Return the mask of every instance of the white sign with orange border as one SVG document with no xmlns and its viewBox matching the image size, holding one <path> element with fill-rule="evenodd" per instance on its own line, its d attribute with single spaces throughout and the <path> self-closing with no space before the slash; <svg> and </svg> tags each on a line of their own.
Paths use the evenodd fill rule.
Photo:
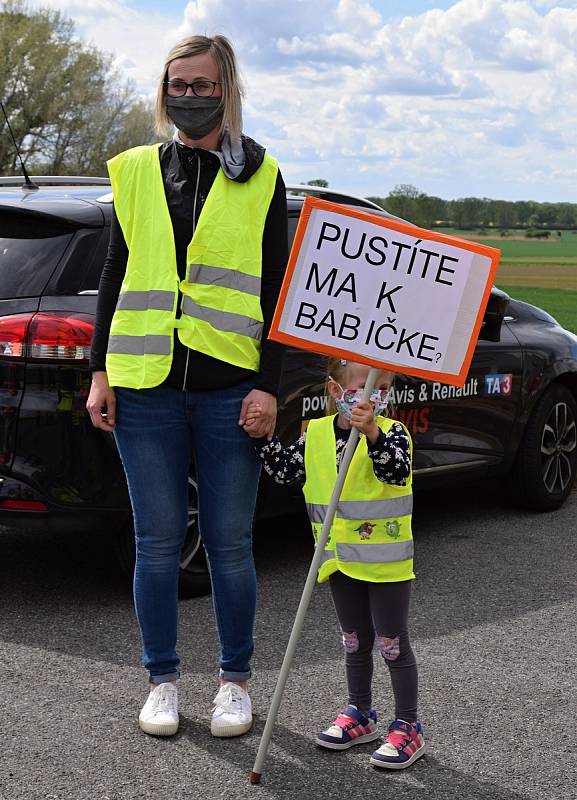
<svg viewBox="0 0 577 800">
<path fill-rule="evenodd" d="M 348 208 L 308 196 L 304 202 L 280 296 L 269 337 L 293 346 L 361 362 L 369 365 L 459 386 L 464 385 L 501 253 L 494 248 L 423 229 L 362 210 Z"/>
</svg>

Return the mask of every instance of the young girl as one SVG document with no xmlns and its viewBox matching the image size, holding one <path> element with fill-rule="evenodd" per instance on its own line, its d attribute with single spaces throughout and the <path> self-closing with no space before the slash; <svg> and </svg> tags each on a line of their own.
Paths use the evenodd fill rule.
<svg viewBox="0 0 577 800">
<path fill-rule="evenodd" d="M 315 538 L 319 535 L 351 427 L 359 429 L 361 436 L 346 479 L 319 572 L 319 583 L 328 580 L 342 633 L 348 689 L 348 703 L 331 725 L 317 736 L 317 745 L 338 751 L 379 738 L 376 712 L 372 705 L 373 646 L 375 641 L 389 670 L 395 701 L 395 720 L 390 724 L 383 744 L 370 756 L 373 766 L 395 769 L 407 768 L 425 752 L 422 727 L 417 718 L 417 668 L 408 633 L 408 616 L 413 566 L 411 463 L 411 441 L 404 425 L 380 414 L 387 410 L 393 373 L 380 371 L 369 403 L 360 401 L 369 368 L 361 364 L 331 358 L 326 390 L 339 413 L 312 421 L 297 442 L 285 448 L 277 438 L 254 440 L 265 470 L 280 484 L 301 482 Z M 249 407 L 244 426 L 248 434 L 261 412 L 256 403 Z"/>
</svg>

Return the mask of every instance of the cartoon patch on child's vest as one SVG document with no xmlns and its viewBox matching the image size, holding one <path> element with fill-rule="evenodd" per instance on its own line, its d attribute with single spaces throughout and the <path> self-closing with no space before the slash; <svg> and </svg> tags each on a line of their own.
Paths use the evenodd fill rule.
<svg viewBox="0 0 577 800">
<path fill-rule="evenodd" d="M 395 539 L 399 537 L 400 533 L 400 523 L 396 520 L 391 521 L 387 521 L 385 525 L 387 534 L 391 537 Z"/>
<path fill-rule="evenodd" d="M 376 525 L 376 523 L 364 522 L 355 530 L 359 532 L 361 539 L 369 539 Z"/>
</svg>

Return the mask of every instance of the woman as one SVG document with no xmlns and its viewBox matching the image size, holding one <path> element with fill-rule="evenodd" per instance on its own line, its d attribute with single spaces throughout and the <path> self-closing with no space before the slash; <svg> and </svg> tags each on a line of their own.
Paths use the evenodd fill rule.
<svg viewBox="0 0 577 800">
<path fill-rule="evenodd" d="M 150 694 L 139 716 L 140 727 L 148 734 L 168 736 L 178 729 L 177 689 L 179 659 L 176 651 L 179 556 L 187 526 L 189 466 L 194 460 L 198 483 L 199 525 L 212 579 L 214 608 L 221 648 L 219 689 L 210 727 L 214 736 L 237 736 L 249 730 L 253 721 L 247 688 L 252 653 L 256 590 L 251 534 L 260 466 L 244 428 L 248 403 L 259 402 L 264 412 L 250 432 L 272 437 L 276 418 L 276 395 L 281 372 L 282 346 L 266 340 L 287 259 L 286 195 L 277 163 L 259 144 L 241 134 L 241 89 L 234 51 L 226 37 L 193 36 L 177 44 L 168 54 L 157 95 L 156 120 L 159 132 L 172 122 L 176 129 L 173 139 L 157 145 L 134 148 L 115 157 L 108 165 L 115 198 L 109 249 L 101 280 L 91 362 L 93 377 L 87 408 L 95 427 L 114 433 L 127 477 L 136 531 L 135 606 L 143 642 L 144 664 L 149 673 Z"/>
</svg>

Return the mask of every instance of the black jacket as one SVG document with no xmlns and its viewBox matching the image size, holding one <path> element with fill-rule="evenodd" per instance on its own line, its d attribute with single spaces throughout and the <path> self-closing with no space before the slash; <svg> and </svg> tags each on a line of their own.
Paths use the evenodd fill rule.
<svg viewBox="0 0 577 800">
<path fill-rule="evenodd" d="M 159 154 L 167 201 L 173 227 L 178 274 L 181 280 L 186 276 L 186 254 L 193 230 L 193 210 L 197 221 L 207 196 L 220 167 L 218 157 L 206 150 L 190 148 L 171 140 L 160 147 Z M 256 376 L 256 387 L 272 394 L 277 395 L 282 365 L 283 346 L 267 339 L 286 265 L 288 249 L 286 193 L 280 170 L 268 212 L 263 235 L 261 304 L 264 320 L 260 372 Z M 96 321 L 90 361 L 91 371 L 105 370 L 105 362 L 110 326 L 127 265 L 128 251 L 122 230 L 115 213 L 113 212 L 109 247 L 100 282 Z M 229 364 L 185 347 L 175 335 L 171 370 L 163 385 L 181 389 L 212 390 L 233 386 L 254 375 L 252 371 Z M 245 168 L 235 180 L 245 182 L 256 172 L 264 157 L 264 148 L 244 135 L 242 141 L 245 154 Z"/>
</svg>

